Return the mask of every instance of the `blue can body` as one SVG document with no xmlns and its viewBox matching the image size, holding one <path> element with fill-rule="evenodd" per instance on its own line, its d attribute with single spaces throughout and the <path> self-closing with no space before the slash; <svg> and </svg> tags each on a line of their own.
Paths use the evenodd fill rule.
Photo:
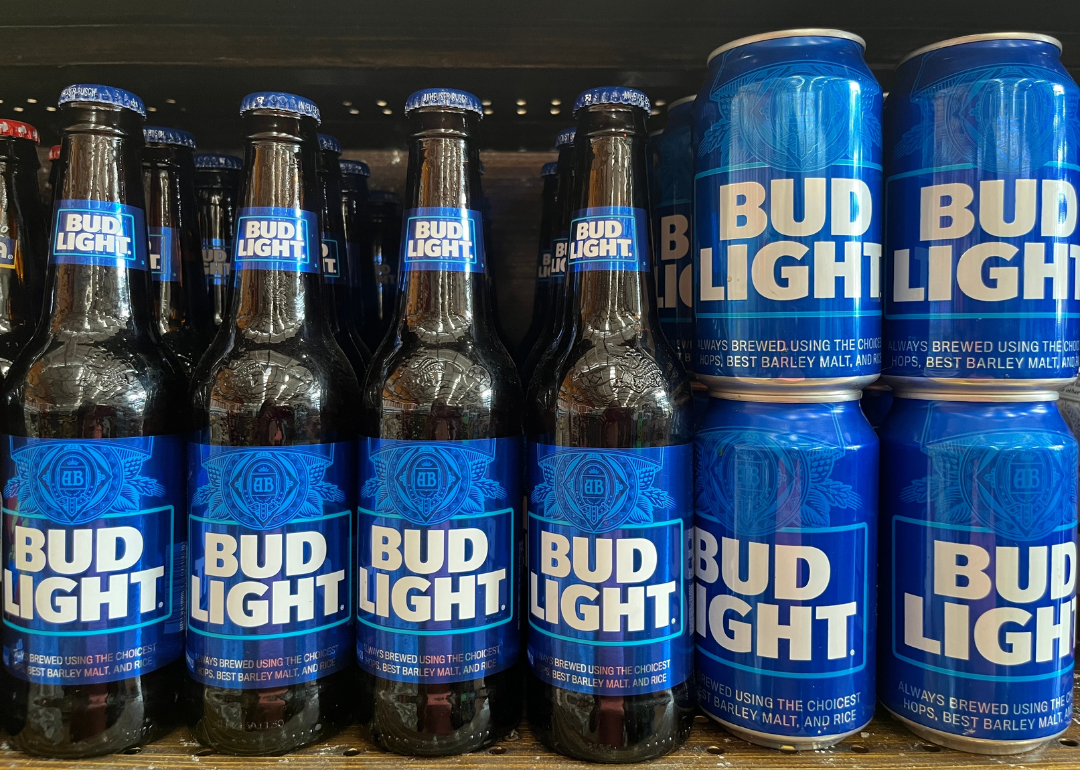
<svg viewBox="0 0 1080 770">
<path fill-rule="evenodd" d="M 1080 298 L 1076 269 L 1080 255 L 1076 193 L 1080 180 L 1080 91 L 1060 61 L 1059 47 L 1047 37 L 1019 35 L 1015 37 L 973 36 L 917 53 L 901 64 L 885 111 L 888 218 L 885 278 L 885 354 L 882 371 L 886 377 L 918 379 L 938 391 L 969 389 L 972 385 L 997 388 L 1059 387 L 1077 376 Z"/>
<path fill-rule="evenodd" d="M 855 400 L 830 403 L 776 403 L 715 399 L 695 441 L 695 629 L 698 694 L 701 709 L 741 736 L 763 745 L 812 748 L 830 745 L 865 725 L 874 714 L 878 440 Z"/>
<path fill-rule="evenodd" d="M 863 59 L 861 41 L 845 32 L 806 34 L 781 33 L 721 48 L 710 61 L 709 75 L 694 107 L 694 307 L 697 333 L 694 372 L 713 389 L 774 391 L 795 388 L 833 400 L 837 391 L 857 391 L 879 375 L 881 346 L 882 150 L 880 88 Z"/>
<path fill-rule="evenodd" d="M 693 96 L 673 103 L 669 108 L 668 119 L 664 131 L 650 140 L 655 152 L 654 186 L 656 197 L 652 205 L 656 256 L 657 310 L 662 329 L 669 343 L 677 350 L 682 364 L 692 370 L 693 359 L 692 354 L 695 331 L 692 306 L 693 278 L 691 249 L 692 189 L 693 179 L 692 124 Z"/>
<path fill-rule="evenodd" d="M 881 464 L 880 675 L 882 703 L 923 737 L 956 748 L 984 753 L 1023 752 L 1067 729 L 1072 707 L 1077 505 L 1077 444 L 1052 402 L 974 402 L 919 400 L 897 396 L 881 430 Z"/>
</svg>

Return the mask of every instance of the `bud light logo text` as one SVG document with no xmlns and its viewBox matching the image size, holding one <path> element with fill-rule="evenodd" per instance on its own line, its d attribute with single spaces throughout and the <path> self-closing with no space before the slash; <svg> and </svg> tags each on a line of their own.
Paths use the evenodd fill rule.
<svg viewBox="0 0 1080 770">
<path fill-rule="evenodd" d="M 8 671 L 20 679 L 43 684 L 89 684 L 121 680 L 162 667 L 181 657 L 183 642 L 185 524 L 183 515 L 182 438 L 171 436 L 102 440 L 49 440 L 5 436 L 3 570 L 4 664 Z"/>
<path fill-rule="evenodd" d="M 143 269 L 148 268 L 144 211 L 140 208 L 116 203 L 82 200 L 60 200 L 54 206 L 54 228 L 51 247 L 51 260 L 58 264 L 76 264 Z"/>
<path fill-rule="evenodd" d="M 340 442 L 331 444 L 236 448 L 189 444 L 191 516 L 190 595 L 187 664 L 192 676 L 205 684 L 236 689 L 307 682 L 345 668 L 352 662 L 352 557 L 355 474 L 355 443 Z"/>
<path fill-rule="evenodd" d="M 0 269 L 4 268 L 15 269 L 16 242 L 13 238 L 0 237 Z"/>
<path fill-rule="evenodd" d="M 574 449 L 541 444 L 529 444 L 529 572 L 527 581 L 529 616 L 529 657 L 532 670 L 546 683 L 583 693 L 607 695 L 641 694 L 670 688 L 686 680 L 692 672 L 691 619 L 688 615 L 689 591 L 688 548 L 690 535 L 691 447 L 686 445 L 644 449 Z"/>
<path fill-rule="evenodd" d="M 232 272 L 232 266 L 231 259 L 232 247 L 228 241 L 220 238 L 204 238 L 202 242 L 202 256 L 204 273 L 210 285 L 218 286 L 227 284 Z"/>
<path fill-rule="evenodd" d="M 466 272 L 483 272 L 485 267 L 485 252 L 481 212 L 468 209 L 440 208 L 426 208 L 407 209 L 403 223 L 402 260 L 405 270 L 432 270 Z"/>
<path fill-rule="evenodd" d="M 156 282 L 176 282 L 180 281 L 181 255 L 178 229 L 165 227 L 148 227 L 150 271 L 152 279 Z"/>
<path fill-rule="evenodd" d="M 323 232 L 321 241 L 322 271 L 324 282 L 334 282 L 342 276 L 342 267 L 341 258 L 346 252 L 343 244 L 332 234 Z"/>
<path fill-rule="evenodd" d="M 651 270 L 650 249 L 648 241 L 648 219 L 645 210 L 628 207 L 594 207 L 575 212 L 572 220 L 568 253 L 568 263 L 571 270 L 615 270 L 646 271 Z"/>
<path fill-rule="evenodd" d="M 238 210 L 234 263 L 238 270 L 250 269 L 273 270 L 296 272 L 319 272 L 321 268 L 318 220 L 317 215 L 310 211 L 267 207 L 247 207 Z"/>
<path fill-rule="evenodd" d="M 502 671 L 515 663 L 519 654 L 518 580 L 520 558 L 516 533 L 520 516 L 520 439 L 512 438 L 440 442 L 370 439 L 362 439 L 360 526 L 358 541 L 358 611 L 357 658 L 364 669 L 380 677 L 407 682 L 436 683 L 467 681 Z"/>
</svg>

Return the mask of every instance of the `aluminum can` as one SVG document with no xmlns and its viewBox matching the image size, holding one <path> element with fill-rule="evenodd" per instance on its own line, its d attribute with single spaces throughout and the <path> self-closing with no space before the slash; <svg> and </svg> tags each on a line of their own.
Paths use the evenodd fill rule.
<svg viewBox="0 0 1080 770">
<path fill-rule="evenodd" d="M 1024 33 L 996 33 L 947 40 L 913 52 L 901 64 L 885 112 L 887 220 L 883 377 L 901 389 L 925 388 L 938 393 L 990 395 L 1060 389 L 1077 376 L 1080 329 L 1080 290 L 1076 270 L 1080 257 L 1077 188 L 1080 183 L 1080 90 L 1060 61 L 1060 42 L 1050 37 Z"/>
<path fill-rule="evenodd" d="M 770 33 L 737 40 L 712 52 L 708 75 L 694 107 L 694 229 L 696 348 L 693 370 L 714 392 L 763 393 L 802 391 L 824 402 L 848 397 L 877 378 L 880 370 L 881 346 L 882 163 L 881 90 L 863 59 L 863 39 L 838 30 L 806 29 Z"/>
<path fill-rule="evenodd" d="M 831 746 L 869 723 L 875 709 L 875 674 L 878 439 L 862 413 L 855 393 L 851 401 L 792 403 L 715 398 L 695 440 L 696 485 L 694 550 L 696 667 L 699 704 L 706 713 L 740 738 L 772 748 L 816 749 Z"/>
<path fill-rule="evenodd" d="M 898 392 L 881 430 L 880 623 L 879 667 L 881 703 L 918 736 L 950 748 L 982 754 L 1014 754 L 1032 749 L 1063 733 L 1069 727 L 1073 696 L 1077 499 L 1077 443 L 1054 404 L 1056 392 L 1044 392 L 1040 400 L 968 400 L 949 400 L 953 396 L 917 388 Z"/>
</svg>

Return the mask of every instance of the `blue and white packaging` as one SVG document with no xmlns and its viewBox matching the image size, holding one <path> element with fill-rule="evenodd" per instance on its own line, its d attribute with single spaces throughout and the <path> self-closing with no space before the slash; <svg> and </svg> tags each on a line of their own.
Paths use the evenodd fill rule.
<svg viewBox="0 0 1080 770">
<path fill-rule="evenodd" d="M 696 359 L 691 368 L 710 388 L 763 392 L 794 388 L 828 398 L 861 389 L 879 374 L 881 349 L 882 179 L 881 90 L 864 60 L 861 38 L 836 30 L 792 30 L 733 41 L 712 53 L 708 77 L 694 105 L 694 303 L 697 333 Z"/>
<path fill-rule="evenodd" d="M 146 227 L 143 208 L 123 204 L 89 200 L 64 200 L 55 202 L 53 212 L 53 230 L 50 242 L 50 261 L 55 264 L 75 264 L 148 270 Z"/>
<path fill-rule="evenodd" d="M 181 658 L 184 639 L 186 524 L 183 463 L 184 438 L 172 435 L 116 439 L 38 439 L 5 435 L 3 459 L 3 662 L 9 674 L 31 683 L 55 685 L 88 685 L 123 680 L 161 668 Z"/>
<path fill-rule="evenodd" d="M 357 658 L 361 667 L 377 677 L 398 681 L 428 684 L 470 681 L 501 672 L 518 662 L 521 632 L 519 608 L 521 493 L 521 439 L 517 437 L 440 442 L 361 438 L 360 461 L 361 484 L 358 533 Z"/>
<path fill-rule="evenodd" d="M 306 273 L 317 273 L 322 270 L 320 228 L 317 214 L 307 210 L 270 207 L 243 207 L 238 209 L 233 263 L 236 270 L 259 269 Z"/>
<path fill-rule="evenodd" d="M 702 709 L 737 735 L 766 746 L 809 749 L 831 746 L 864 726 L 875 713 L 877 495 L 878 441 L 855 400 L 830 403 L 783 403 L 714 399 L 695 439 L 696 487 L 694 561 L 698 700 Z"/>
<path fill-rule="evenodd" d="M 628 696 L 666 690 L 685 682 L 693 672 L 691 573 L 688 550 L 692 533 L 692 444 L 645 448 L 603 449 L 572 448 L 529 442 L 526 449 L 529 490 L 528 562 L 529 660 L 533 673 L 546 684 L 589 695 Z"/>
<path fill-rule="evenodd" d="M 643 209 L 621 206 L 604 206 L 583 209 L 573 212 L 570 229 L 567 259 L 568 270 L 572 272 L 597 270 L 606 271 L 613 270 L 647 272 L 652 269 L 650 254 L 651 248 L 649 241 L 648 212 Z"/>
<path fill-rule="evenodd" d="M 208 277 L 210 284 L 215 286 L 228 285 L 232 272 L 232 245 L 228 240 L 220 238 L 204 238 L 202 240 L 202 255 L 204 275 Z"/>
<path fill-rule="evenodd" d="M 403 217 L 402 248 L 402 269 L 406 271 L 419 270 L 483 273 L 485 269 L 485 250 L 482 212 L 475 210 L 438 207 L 423 207 L 406 210 Z"/>
<path fill-rule="evenodd" d="M 169 227 L 148 227 L 150 271 L 152 280 L 156 282 L 180 282 L 181 266 L 180 233 L 178 229 Z"/>
</svg>

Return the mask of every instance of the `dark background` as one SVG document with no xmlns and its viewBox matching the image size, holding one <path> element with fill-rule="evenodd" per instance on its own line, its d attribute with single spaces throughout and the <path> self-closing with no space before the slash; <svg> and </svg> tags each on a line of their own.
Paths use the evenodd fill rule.
<svg viewBox="0 0 1080 770">
<path fill-rule="evenodd" d="M 578 92 L 597 85 L 627 85 L 643 89 L 655 102 L 653 128 L 663 127 L 665 103 L 698 91 L 709 51 L 735 38 L 771 30 L 810 26 L 842 28 L 865 37 L 867 62 L 887 91 L 897 62 L 915 48 L 950 37 L 981 32 L 1020 30 L 1052 34 L 1064 43 L 1063 61 L 1076 77 L 1080 72 L 1080 1 L 864 0 L 625 0 L 621 2 L 493 0 L 306 0 L 302 2 L 257 2 L 230 0 L 135 2 L 69 0 L 0 3 L 0 117 L 28 121 L 41 129 L 44 148 L 58 140 L 57 112 L 49 110 L 63 86 L 77 82 L 97 82 L 131 89 L 152 109 L 147 122 L 193 131 L 202 149 L 234 150 L 240 146 L 237 108 L 243 95 L 256 90 L 286 90 L 309 97 L 321 106 L 324 132 L 338 136 L 349 156 L 372 162 L 376 186 L 400 190 L 404 175 L 406 126 L 401 111 L 408 94 L 421 87 L 448 86 L 469 90 L 491 103 L 479 137 L 488 171 L 484 182 L 493 210 L 493 241 L 503 322 L 513 337 L 523 333 L 531 307 L 539 200 L 539 166 L 547 159 L 556 131 L 572 124 L 571 107 Z"/>
</svg>

